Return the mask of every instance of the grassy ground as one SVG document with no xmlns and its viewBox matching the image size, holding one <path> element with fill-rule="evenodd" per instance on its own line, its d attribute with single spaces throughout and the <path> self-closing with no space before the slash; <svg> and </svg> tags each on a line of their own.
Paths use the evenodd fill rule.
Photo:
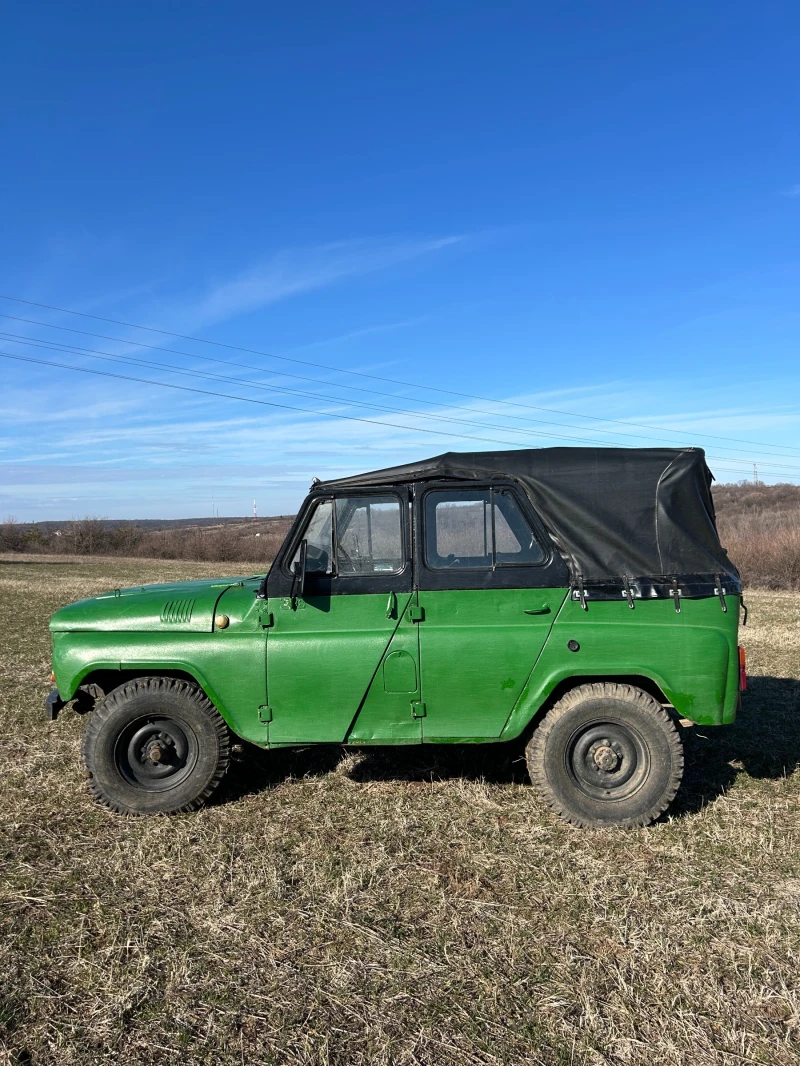
<svg viewBox="0 0 800 1066">
<path fill-rule="evenodd" d="M 41 715 L 50 667 L 46 618 L 58 605 L 112 586 L 225 572 L 226 564 L 0 557 L 0 692 L 2 783 L 0 814 L 0 1062 L 19 1064 L 393 1064 L 796 1064 L 800 1059 L 800 640 L 800 594 L 750 593 L 751 619 L 743 633 L 754 677 L 737 726 L 688 734 L 688 780 L 670 820 L 640 832 L 578 831 L 557 822 L 532 795 L 515 750 L 344 752 L 328 749 L 266 756 L 265 766 L 237 766 L 219 803 L 196 816 L 128 821 L 96 807 L 84 789 L 78 757 L 80 720 L 70 713 L 51 726 Z"/>
</svg>

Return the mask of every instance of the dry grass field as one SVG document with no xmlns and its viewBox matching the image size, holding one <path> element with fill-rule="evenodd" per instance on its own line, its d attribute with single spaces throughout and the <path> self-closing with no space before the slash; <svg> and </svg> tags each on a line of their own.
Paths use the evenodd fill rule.
<svg viewBox="0 0 800 1066">
<path fill-rule="evenodd" d="M 279 752 L 235 766 L 221 799 L 203 813 L 167 819 L 126 820 L 96 807 L 85 790 L 78 758 L 81 721 L 69 712 L 51 726 L 41 712 L 50 670 L 47 618 L 57 606 L 115 585 L 224 573 L 231 565 L 91 558 L 2 556 L 0 562 L 2 804 L 0 810 L 0 1064 L 342 1064 L 694 1064 L 790 1066 L 800 1057 L 800 593 L 750 592 L 750 623 L 743 633 L 753 680 L 735 727 L 688 731 L 688 779 L 669 821 L 633 832 L 575 830 L 556 821 L 531 793 L 516 749 Z"/>
</svg>

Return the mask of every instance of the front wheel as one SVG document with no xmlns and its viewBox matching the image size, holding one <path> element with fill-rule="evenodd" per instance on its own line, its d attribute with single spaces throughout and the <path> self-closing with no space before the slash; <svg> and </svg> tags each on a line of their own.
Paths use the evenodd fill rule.
<svg viewBox="0 0 800 1066">
<path fill-rule="evenodd" d="M 581 827 L 615 826 L 634 827 L 647 826 L 665 812 L 678 790 L 683 772 L 683 748 L 677 729 L 663 707 L 644 691 L 629 685 L 593 682 L 569 691 L 546 715 L 526 747 L 526 757 L 531 780 L 546 803 L 566 821 Z"/>
<path fill-rule="evenodd" d="M 117 812 L 134 815 L 164 814 L 199 809 L 218 787 L 228 768 L 230 760 L 230 738 L 226 724 L 214 706 L 195 684 L 170 678 L 147 677 L 134 680 L 112 691 L 91 713 L 85 729 L 82 747 L 90 791 L 99 802 Z"/>
</svg>

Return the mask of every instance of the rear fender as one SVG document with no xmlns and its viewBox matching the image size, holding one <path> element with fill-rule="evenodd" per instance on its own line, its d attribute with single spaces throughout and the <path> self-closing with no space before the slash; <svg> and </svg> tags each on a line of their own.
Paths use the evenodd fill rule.
<svg viewBox="0 0 800 1066">
<path fill-rule="evenodd" d="M 578 602 L 568 600 L 560 612 L 532 676 L 521 693 L 503 732 L 504 739 L 521 735 L 547 703 L 556 689 L 598 680 L 641 679 L 639 687 L 660 692 L 665 702 L 674 707 L 679 716 L 703 725 L 727 724 L 734 721 L 739 698 L 738 657 L 738 597 L 728 596 L 726 612 L 722 612 L 717 598 L 682 601 L 680 614 L 672 602 L 660 600 L 638 602 L 632 612 L 626 603 L 595 601 L 584 612 Z"/>
</svg>

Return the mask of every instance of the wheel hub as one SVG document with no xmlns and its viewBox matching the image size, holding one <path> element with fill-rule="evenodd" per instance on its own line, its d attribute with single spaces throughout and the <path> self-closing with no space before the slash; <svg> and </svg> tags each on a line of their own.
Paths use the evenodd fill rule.
<svg viewBox="0 0 800 1066">
<path fill-rule="evenodd" d="M 138 787 L 153 790 L 173 787 L 189 773 L 196 758 L 196 749 L 191 739 L 193 734 L 174 718 L 142 718 L 130 726 L 121 737 L 116 750 L 116 759 L 119 770 L 128 782 Z"/>
<path fill-rule="evenodd" d="M 164 761 L 169 761 L 170 757 L 175 754 L 175 742 L 168 734 L 161 732 L 147 741 L 142 752 L 142 760 L 147 759 L 154 763 L 160 763 Z"/>
<path fill-rule="evenodd" d="M 607 772 L 615 770 L 620 762 L 621 753 L 617 753 L 609 740 L 605 740 L 593 751 L 593 758 L 595 763 L 600 770 Z"/>
<path fill-rule="evenodd" d="M 635 731 L 620 723 L 607 721 L 589 724 L 578 730 L 574 736 L 567 759 L 568 770 L 579 789 L 587 795 L 597 799 L 610 800 L 622 799 L 637 789 L 647 773 L 649 758 Z"/>
</svg>

